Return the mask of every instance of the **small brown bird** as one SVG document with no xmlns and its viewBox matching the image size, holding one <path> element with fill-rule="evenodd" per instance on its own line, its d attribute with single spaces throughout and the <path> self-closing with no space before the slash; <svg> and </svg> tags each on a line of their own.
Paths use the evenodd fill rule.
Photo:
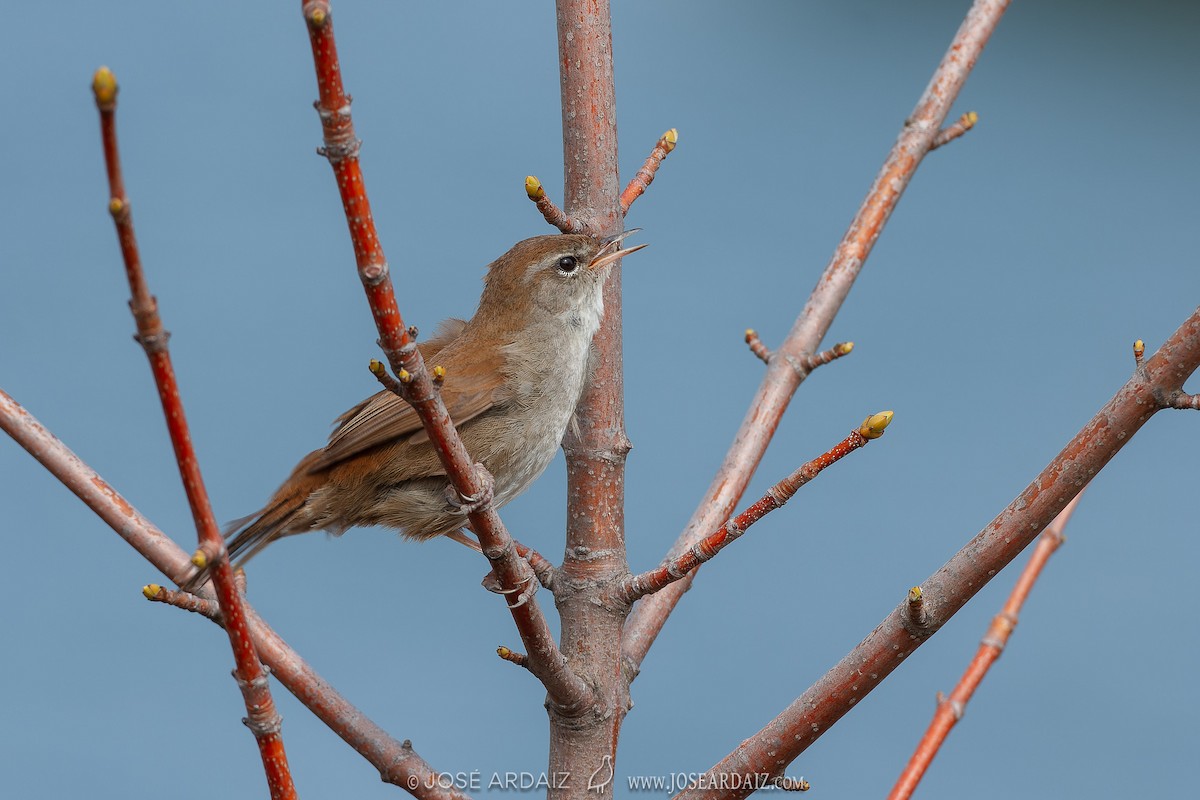
<svg viewBox="0 0 1200 800">
<path fill-rule="evenodd" d="M 603 315 L 602 289 L 610 264 L 646 245 L 619 250 L 620 242 L 636 229 L 602 241 L 586 235 L 546 235 L 523 240 L 489 266 L 477 313 L 468 321 L 446 320 L 432 338 L 418 345 L 425 360 L 447 370 L 441 396 L 472 458 L 482 463 L 494 477 L 494 504 L 499 507 L 525 490 L 547 467 L 559 447 L 587 378 L 589 347 Z M 230 559 L 241 565 L 276 539 L 317 529 L 339 534 L 353 526 L 378 525 L 398 529 L 404 537 L 420 540 L 459 532 L 467 522 L 463 508 L 452 502 L 447 477 L 416 413 L 404 400 L 389 391 L 379 392 L 340 416 L 326 446 L 304 457 L 262 510 L 229 526 L 227 547 Z M 186 582 L 185 590 L 200 586 L 208 576 L 205 569 Z"/>
</svg>

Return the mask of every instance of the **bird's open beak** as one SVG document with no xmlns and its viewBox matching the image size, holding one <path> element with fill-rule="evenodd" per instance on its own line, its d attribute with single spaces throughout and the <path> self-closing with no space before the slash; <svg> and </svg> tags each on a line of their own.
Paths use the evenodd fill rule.
<svg viewBox="0 0 1200 800">
<path fill-rule="evenodd" d="M 601 268 L 618 260 L 629 254 L 646 247 L 646 243 L 623 249 L 618 249 L 622 241 L 627 237 L 640 231 L 640 228 L 633 228 L 604 240 L 603 245 L 587 267 L 592 270 Z"/>
</svg>

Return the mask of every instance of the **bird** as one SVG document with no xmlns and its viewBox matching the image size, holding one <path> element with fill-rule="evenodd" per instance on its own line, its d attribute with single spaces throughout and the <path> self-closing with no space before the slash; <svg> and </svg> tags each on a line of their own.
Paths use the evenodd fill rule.
<svg viewBox="0 0 1200 800">
<path fill-rule="evenodd" d="M 417 344 L 425 361 L 445 369 L 441 397 L 471 457 L 494 476 L 492 503 L 498 508 L 524 491 L 546 469 L 560 445 L 588 379 L 590 346 L 603 317 L 603 286 L 613 263 L 647 245 L 621 248 L 621 242 L 639 228 L 602 239 L 585 234 L 544 235 L 522 240 L 488 266 L 478 307 L 470 320 L 452 319 L 443 322 L 432 337 Z M 412 406 L 394 393 L 384 389 L 339 416 L 325 446 L 304 456 L 262 509 L 227 526 L 226 553 L 235 566 L 242 566 L 271 543 L 288 536 L 320 530 L 340 535 L 353 526 L 384 526 L 416 541 L 445 535 L 462 540 L 468 509 L 457 501 L 435 450 Z M 208 579 L 206 566 L 188 578 L 182 588 L 192 592 Z"/>
</svg>

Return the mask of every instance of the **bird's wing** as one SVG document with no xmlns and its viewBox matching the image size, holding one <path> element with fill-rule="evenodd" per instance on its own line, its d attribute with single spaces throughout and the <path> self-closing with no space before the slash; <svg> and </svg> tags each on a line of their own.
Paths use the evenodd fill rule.
<svg viewBox="0 0 1200 800">
<path fill-rule="evenodd" d="M 326 447 L 317 453 L 308 467 L 309 472 L 318 472 L 373 448 L 412 436 L 425 436 L 420 418 L 408 403 L 390 391 L 384 390 L 372 396 L 343 414 L 335 422 L 335 428 Z M 498 370 L 493 369 L 474 374 L 450 374 L 442 390 L 442 398 L 455 424 L 460 425 L 492 408 L 500 398 L 503 383 Z M 437 335 L 419 346 L 425 360 L 435 360 L 438 353 L 456 338 L 464 324 L 461 320 L 450 320 L 440 326 Z"/>
</svg>

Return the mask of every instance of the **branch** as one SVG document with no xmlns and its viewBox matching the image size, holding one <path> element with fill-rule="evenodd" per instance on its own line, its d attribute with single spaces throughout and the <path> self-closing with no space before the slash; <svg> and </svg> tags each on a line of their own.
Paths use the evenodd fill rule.
<svg viewBox="0 0 1200 800">
<path fill-rule="evenodd" d="M 1169 407 L 1182 410 L 1200 410 L 1200 395 L 1186 393 L 1179 391 L 1173 395 L 1170 400 Z"/>
<path fill-rule="evenodd" d="M 584 224 L 567 216 L 565 212 L 550 200 L 537 176 L 530 175 L 525 178 L 525 186 L 527 197 L 535 204 L 547 223 L 565 233 L 587 233 L 591 232 Z"/>
<path fill-rule="evenodd" d="M 678 129 L 672 128 L 663 134 L 653 148 L 643 165 L 634 176 L 621 194 L 620 199 L 621 214 L 626 215 L 630 207 L 646 190 L 653 181 L 662 162 L 675 148 L 678 140 Z"/>
<path fill-rule="evenodd" d="M 852 352 L 854 348 L 854 342 L 842 342 L 836 344 L 831 348 L 815 354 L 808 354 L 798 358 L 789 358 L 789 363 L 804 377 L 820 366 L 827 364 Z M 745 341 L 752 353 L 764 363 L 769 364 L 775 355 L 761 340 L 756 330 L 752 329 L 746 329 L 744 336 Z"/>
<path fill-rule="evenodd" d="M 916 750 L 888 796 L 889 800 L 908 800 L 951 730 L 962 717 L 966 706 L 992 665 L 1000 656 L 1018 622 L 1019 614 L 1030 591 L 1050 557 L 1064 541 L 1063 530 L 1082 496 L 1082 489 L 1045 530 L 1001 611 L 992 621 L 975 656 L 949 698 L 941 699 L 930 726 L 918 744 Z"/>
<path fill-rule="evenodd" d="M 1136 368 L 1133 376 L 1008 507 L 935 573 L 921 584 L 923 622 L 915 625 L 907 601 L 900 604 L 866 638 L 779 715 L 709 771 L 699 785 L 713 785 L 719 774 L 779 773 L 893 671 L 1044 530 L 1059 513 L 1156 412 L 1166 407 L 1163 398 L 1182 387 L 1183 382 L 1200 366 L 1200 311 L 1198 307 L 1151 359 Z M 683 791 L 676 798 L 742 798 L 744 793 Z"/>
<path fill-rule="evenodd" d="M 522 667 L 528 667 L 528 660 L 526 655 L 512 650 L 504 645 L 497 648 L 497 654 L 501 659 Z"/>
<path fill-rule="evenodd" d="M 278 800 L 294 799 L 297 795 L 281 735 L 282 720 L 274 704 L 266 674 L 255 651 L 224 544 L 209 501 L 192 442 L 168 347 L 169 334 L 164 328 L 143 275 L 128 199 L 125 192 L 115 125 L 118 86 L 114 74 L 104 66 L 94 74 L 93 89 L 100 116 L 102 139 L 110 192 L 109 208 L 114 220 L 131 292 L 130 306 L 137 329 L 136 339 L 142 346 L 148 358 L 161 401 L 180 474 L 198 534 L 200 550 L 218 554 L 211 572 L 223 624 L 228 634 L 235 661 L 234 676 L 242 694 L 248 716 L 243 720 L 256 739 L 272 799 Z"/>
<path fill-rule="evenodd" d="M 404 379 L 393 388 L 417 411 L 453 487 L 463 498 L 487 495 L 491 477 L 477 467 L 468 454 L 441 399 L 440 393 L 404 323 L 397 305 L 387 263 L 374 224 L 357 153 L 360 143 L 355 134 L 350 112 L 350 98 L 343 89 L 329 4 L 323 0 L 304 0 L 302 7 L 310 37 L 319 93 L 317 108 L 323 128 L 324 147 L 320 151 L 330 162 L 342 200 L 359 274 L 380 336 L 379 342 L 395 374 Z M 590 687 L 568 669 L 541 611 L 530 596 L 529 601 L 509 604 L 514 621 L 529 654 L 530 670 L 544 683 L 552 702 L 575 712 L 594 703 Z M 529 567 L 518 555 L 512 540 L 491 503 L 484 504 L 467 515 L 505 595 L 515 594 L 527 588 Z"/>
<path fill-rule="evenodd" d="M 790 475 L 770 488 L 761 499 L 688 550 L 651 571 L 627 578 L 613 591 L 612 601 L 627 605 L 646 595 L 659 591 L 689 574 L 738 538 L 752 525 L 772 511 L 782 507 L 804 485 L 812 480 L 825 469 L 853 451 L 882 436 L 894 415 L 890 410 L 869 416 L 861 426 L 833 448 L 817 458 L 804 464 Z"/>
<path fill-rule="evenodd" d="M 246 603 L 247 624 L 260 658 L 271 670 L 271 674 L 331 729 L 379 770 L 384 781 L 409 790 L 424 800 L 464 800 L 465 794 L 438 785 L 438 774 L 413 750 L 410 742 L 398 742 L 340 695 L 270 628 Z M 0 427 L 150 563 L 176 584 L 184 583 L 194 572 L 189 556 L 138 511 L 4 391 L 0 389 Z M 211 603 L 211 592 L 200 595 Z"/>
<path fill-rule="evenodd" d="M 559 613 L 563 650 L 573 667 L 595 687 L 598 713 L 586 719 L 550 712 L 548 773 L 581 776 L 612 775 L 621 725 L 631 704 L 626 681 L 622 678 L 620 642 L 627 609 L 603 606 L 598 600 L 603 588 L 628 575 L 624 517 L 625 460 L 631 447 L 624 425 L 621 268 L 610 269 L 603 292 L 603 319 L 591 345 L 591 373 L 562 444 L 566 461 L 567 507 L 564 555 L 556 581 L 556 602 Z M 555 0 L 563 143 L 564 211 L 591 232 L 605 237 L 622 232 L 610 0 Z M 551 799 L 580 797 L 588 785 L 554 786 L 546 793 Z M 612 781 L 595 784 L 597 800 L 613 797 Z"/>
<path fill-rule="evenodd" d="M 625 571 L 623 537 L 623 460 L 631 447 L 624 428 L 622 346 L 621 269 L 611 269 L 604 290 L 604 319 L 593 342 L 594 362 L 593 376 L 578 405 L 576 421 L 564 439 L 568 477 L 567 557 L 561 569 L 565 572 L 585 572 L 596 578 L 598 570 Z M 619 201 L 615 86 L 613 80 L 611 15 L 609 0 L 556 0 L 564 153 L 564 209 L 587 229 L 604 236 L 618 234 L 623 227 Z M 603 565 L 595 559 L 600 552 L 606 554 Z"/>
<path fill-rule="evenodd" d="M 171 590 L 157 584 L 147 584 L 143 589 L 143 594 L 147 600 L 167 604 L 183 610 L 202 615 L 223 626 L 223 619 L 219 606 L 206 598 L 190 592 Z"/>
<path fill-rule="evenodd" d="M 941 147 L 962 136 L 974 127 L 978 121 L 978 114 L 974 111 L 965 113 L 954 123 L 939 130 L 930 145 L 930 151 Z"/>
<path fill-rule="evenodd" d="M 555 584 L 557 570 L 552 563 L 537 551 L 524 545 L 518 540 L 515 544 L 519 556 L 528 562 L 539 582 L 544 588 L 553 591 Z"/>
<path fill-rule="evenodd" d="M 817 350 L 899 200 L 926 152 L 1010 0 L 976 0 L 891 150 L 859 210 L 778 353 L 795 359 Z M 774 358 L 720 468 L 672 551 L 675 555 L 687 549 L 730 514 L 747 487 L 793 394 L 806 376 L 793 369 L 785 358 Z M 695 571 L 685 579 L 637 604 L 625 628 L 622 647 L 627 659 L 627 673 L 634 676 L 673 609 L 694 580 Z"/>
</svg>

